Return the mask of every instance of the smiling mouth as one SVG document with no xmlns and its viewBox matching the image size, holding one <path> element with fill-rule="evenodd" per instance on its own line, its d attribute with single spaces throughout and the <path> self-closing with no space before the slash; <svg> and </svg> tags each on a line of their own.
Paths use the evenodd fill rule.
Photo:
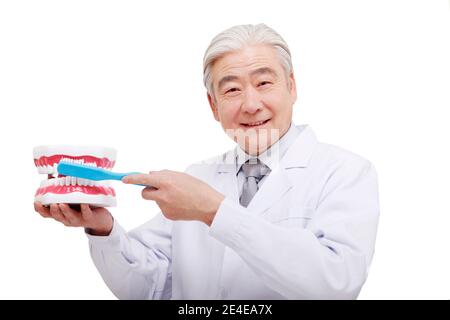
<svg viewBox="0 0 450 320">
<path fill-rule="evenodd" d="M 255 122 L 243 123 L 240 124 L 243 126 L 249 128 L 253 128 L 262 126 L 271 120 L 272 119 L 266 119 L 268 120 L 264 120 Z"/>
</svg>

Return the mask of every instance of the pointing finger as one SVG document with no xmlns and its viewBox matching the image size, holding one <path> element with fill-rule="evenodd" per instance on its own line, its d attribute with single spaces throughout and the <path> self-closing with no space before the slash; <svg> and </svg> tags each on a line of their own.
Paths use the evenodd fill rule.
<svg viewBox="0 0 450 320">
<path fill-rule="evenodd" d="M 160 179 L 159 175 L 155 172 L 150 173 L 152 174 L 133 174 L 126 176 L 122 178 L 122 182 L 128 184 L 137 184 L 155 187 L 156 187 L 157 189 L 160 184 Z"/>
</svg>

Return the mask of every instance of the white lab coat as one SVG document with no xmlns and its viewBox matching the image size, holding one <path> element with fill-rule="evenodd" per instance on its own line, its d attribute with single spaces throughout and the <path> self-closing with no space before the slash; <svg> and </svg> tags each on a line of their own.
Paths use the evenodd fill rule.
<svg viewBox="0 0 450 320">
<path fill-rule="evenodd" d="M 117 297 L 124 299 L 355 299 L 367 277 L 374 250 L 379 211 L 376 171 L 372 164 L 358 155 L 329 144 L 319 143 L 310 127 L 305 126 L 278 165 L 269 175 L 246 209 L 240 205 L 237 182 L 232 151 L 214 160 L 192 165 L 186 172 L 201 179 L 226 196 L 219 208 L 211 227 L 197 221 L 169 221 L 162 214 L 127 234 L 116 220 L 111 234 L 106 237 L 89 236 L 91 255 L 96 266 L 108 286 Z"/>
</svg>

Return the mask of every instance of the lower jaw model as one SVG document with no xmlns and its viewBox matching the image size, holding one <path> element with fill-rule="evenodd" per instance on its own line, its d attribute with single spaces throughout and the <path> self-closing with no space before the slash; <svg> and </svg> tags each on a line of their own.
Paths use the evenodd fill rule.
<svg viewBox="0 0 450 320">
<path fill-rule="evenodd" d="M 71 162 L 98 167 L 109 170 L 111 170 L 114 165 L 116 157 L 116 151 L 111 148 L 84 146 L 74 146 L 60 145 L 58 146 L 41 146 L 33 149 L 34 162 L 40 174 L 48 174 L 48 179 L 42 181 L 35 195 L 35 201 L 47 205 L 54 203 L 81 204 L 88 204 L 99 207 L 110 207 L 116 205 L 116 197 L 114 189 L 105 181 L 96 181 L 60 175 L 57 171 L 57 166 L 60 161 Z"/>
</svg>

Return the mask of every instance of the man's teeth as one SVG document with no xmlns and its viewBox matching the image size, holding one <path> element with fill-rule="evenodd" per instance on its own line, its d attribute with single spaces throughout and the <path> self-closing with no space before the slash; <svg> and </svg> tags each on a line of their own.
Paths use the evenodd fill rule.
<svg viewBox="0 0 450 320">
<path fill-rule="evenodd" d="M 248 123 L 244 125 L 248 126 L 257 126 L 262 124 L 266 122 L 266 120 L 261 121 L 252 123 Z"/>
<path fill-rule="evenodd" d="M 81 178 L 66 176 L 67 177 L 62 177 L 44 180 L 41 183 L 41 187 L 53 186 L 77 186 L 75 185 L 82 186 L 109 186 L 108 182 L 102 181 L 95 181 Z"/>
</svg>

